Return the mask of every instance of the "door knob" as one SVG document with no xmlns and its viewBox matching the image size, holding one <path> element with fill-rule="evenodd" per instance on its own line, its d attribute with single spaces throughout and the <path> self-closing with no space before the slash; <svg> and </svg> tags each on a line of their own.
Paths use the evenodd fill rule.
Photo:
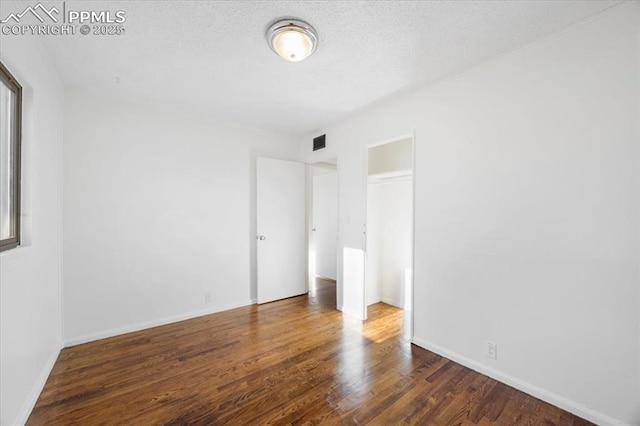
<svg viewBox="0 0 640 426">
<path fill-rule="evenodd" d="M 265 240 L 266 238 L 265 236 L 261 235 L 256 238 L 259 240 Z"/>
</svg>

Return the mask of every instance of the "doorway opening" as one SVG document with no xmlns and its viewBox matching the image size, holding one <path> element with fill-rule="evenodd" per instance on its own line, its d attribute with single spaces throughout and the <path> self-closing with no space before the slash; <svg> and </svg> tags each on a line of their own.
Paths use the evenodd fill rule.
<svg viewBox="0 0 640 426">
<path fill-rule="evenodd" d="M 404 310 L 404 335 L 411 338 L 411 313 L 413 306 L 413 218 L 414 192 L 413 165 L 413 137 L 406 137 L 368 147 L 366 159 L 367 163 L 366 203 L 365 280 L 365 298 L 368 312 L 376 308 L 376 304 L 383 303 Z"/>
<path fill-rule="evenodd" d="M 308 224 L 309 228 L 308 236 L 309 246 L 308 273 L 309 292 L 313 296 L 320 292 L 325 293 L 329 291 L 333 292 L 333 308 L 337 307 L 335 303 L 336 298 L 338 225 L 338 182 L 337 159 L 331 159 L 321 162 L 312 164 L 309 168 L 309 194 L 310 212 Z"/>
</svg>

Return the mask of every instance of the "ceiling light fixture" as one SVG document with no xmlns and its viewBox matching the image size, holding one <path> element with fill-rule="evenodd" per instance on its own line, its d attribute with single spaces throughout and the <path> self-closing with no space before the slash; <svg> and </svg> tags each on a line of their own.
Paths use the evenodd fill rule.
<svg viewBox="0 0 640 426">
<path fill-rule="evenodd" d="M 311 25 L 304 21 L 297 19 L 288 18 L 279 20 L 270 26 L 266 34 L 267 41 L 274 52 L 287 61 L 298 62 L 303 60 L 315 52 L 318 42 L 318 38 L 317 33 Z"/>
</svg>

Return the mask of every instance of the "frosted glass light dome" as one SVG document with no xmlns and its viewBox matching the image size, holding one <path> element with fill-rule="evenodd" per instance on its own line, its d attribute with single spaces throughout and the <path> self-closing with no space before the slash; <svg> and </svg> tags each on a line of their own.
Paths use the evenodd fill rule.
<svg viewBox="0 0 640 426">
<path fill-rule="evenodd" d="M 271 25 L 267 32 L 266 36 L 270 46 L 274 52 L 287 61 L 296 62 L 302 61 L 313 53 L 317 46 L 318 39 L 315 30 L 306 22 L 296 19 L 282 19 Z"/>
</svg>

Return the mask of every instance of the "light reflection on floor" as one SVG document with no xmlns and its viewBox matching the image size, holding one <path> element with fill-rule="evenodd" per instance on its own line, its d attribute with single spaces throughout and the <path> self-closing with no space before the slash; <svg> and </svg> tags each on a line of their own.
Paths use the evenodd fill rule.
<svg viewBox="0 0 640 426">
<path fill-rule="evenodd" d="M 344 410 L 358 405 L 372 397 L 374 392 L 371 387 L 374 381 L 376 365 L 380 363 L 379 354 L 384 353 L 383 357 L 392 357 L 399 371 L 412 369 L 412 354 L 409 336 L 405 333 L 407 320 L 403 310 L 383 303 L 379 303 L 369 306 L 369 320 L 363 321 L 343 314 L 340 340 L 342 347 L 336 364 L 336 381 L 338 385 L 333 387 L 327 398 L 328 402 L 337 409 Z M 336 298 L 335 281 L 317 277 L 309 292 L 309 302 L 323 308 L 336 309 Z M 374 353 L 368 347 L 373 344 L 381 348 Z M 390 328 L 388 324 L 396 324 Z"/>
</svg>

